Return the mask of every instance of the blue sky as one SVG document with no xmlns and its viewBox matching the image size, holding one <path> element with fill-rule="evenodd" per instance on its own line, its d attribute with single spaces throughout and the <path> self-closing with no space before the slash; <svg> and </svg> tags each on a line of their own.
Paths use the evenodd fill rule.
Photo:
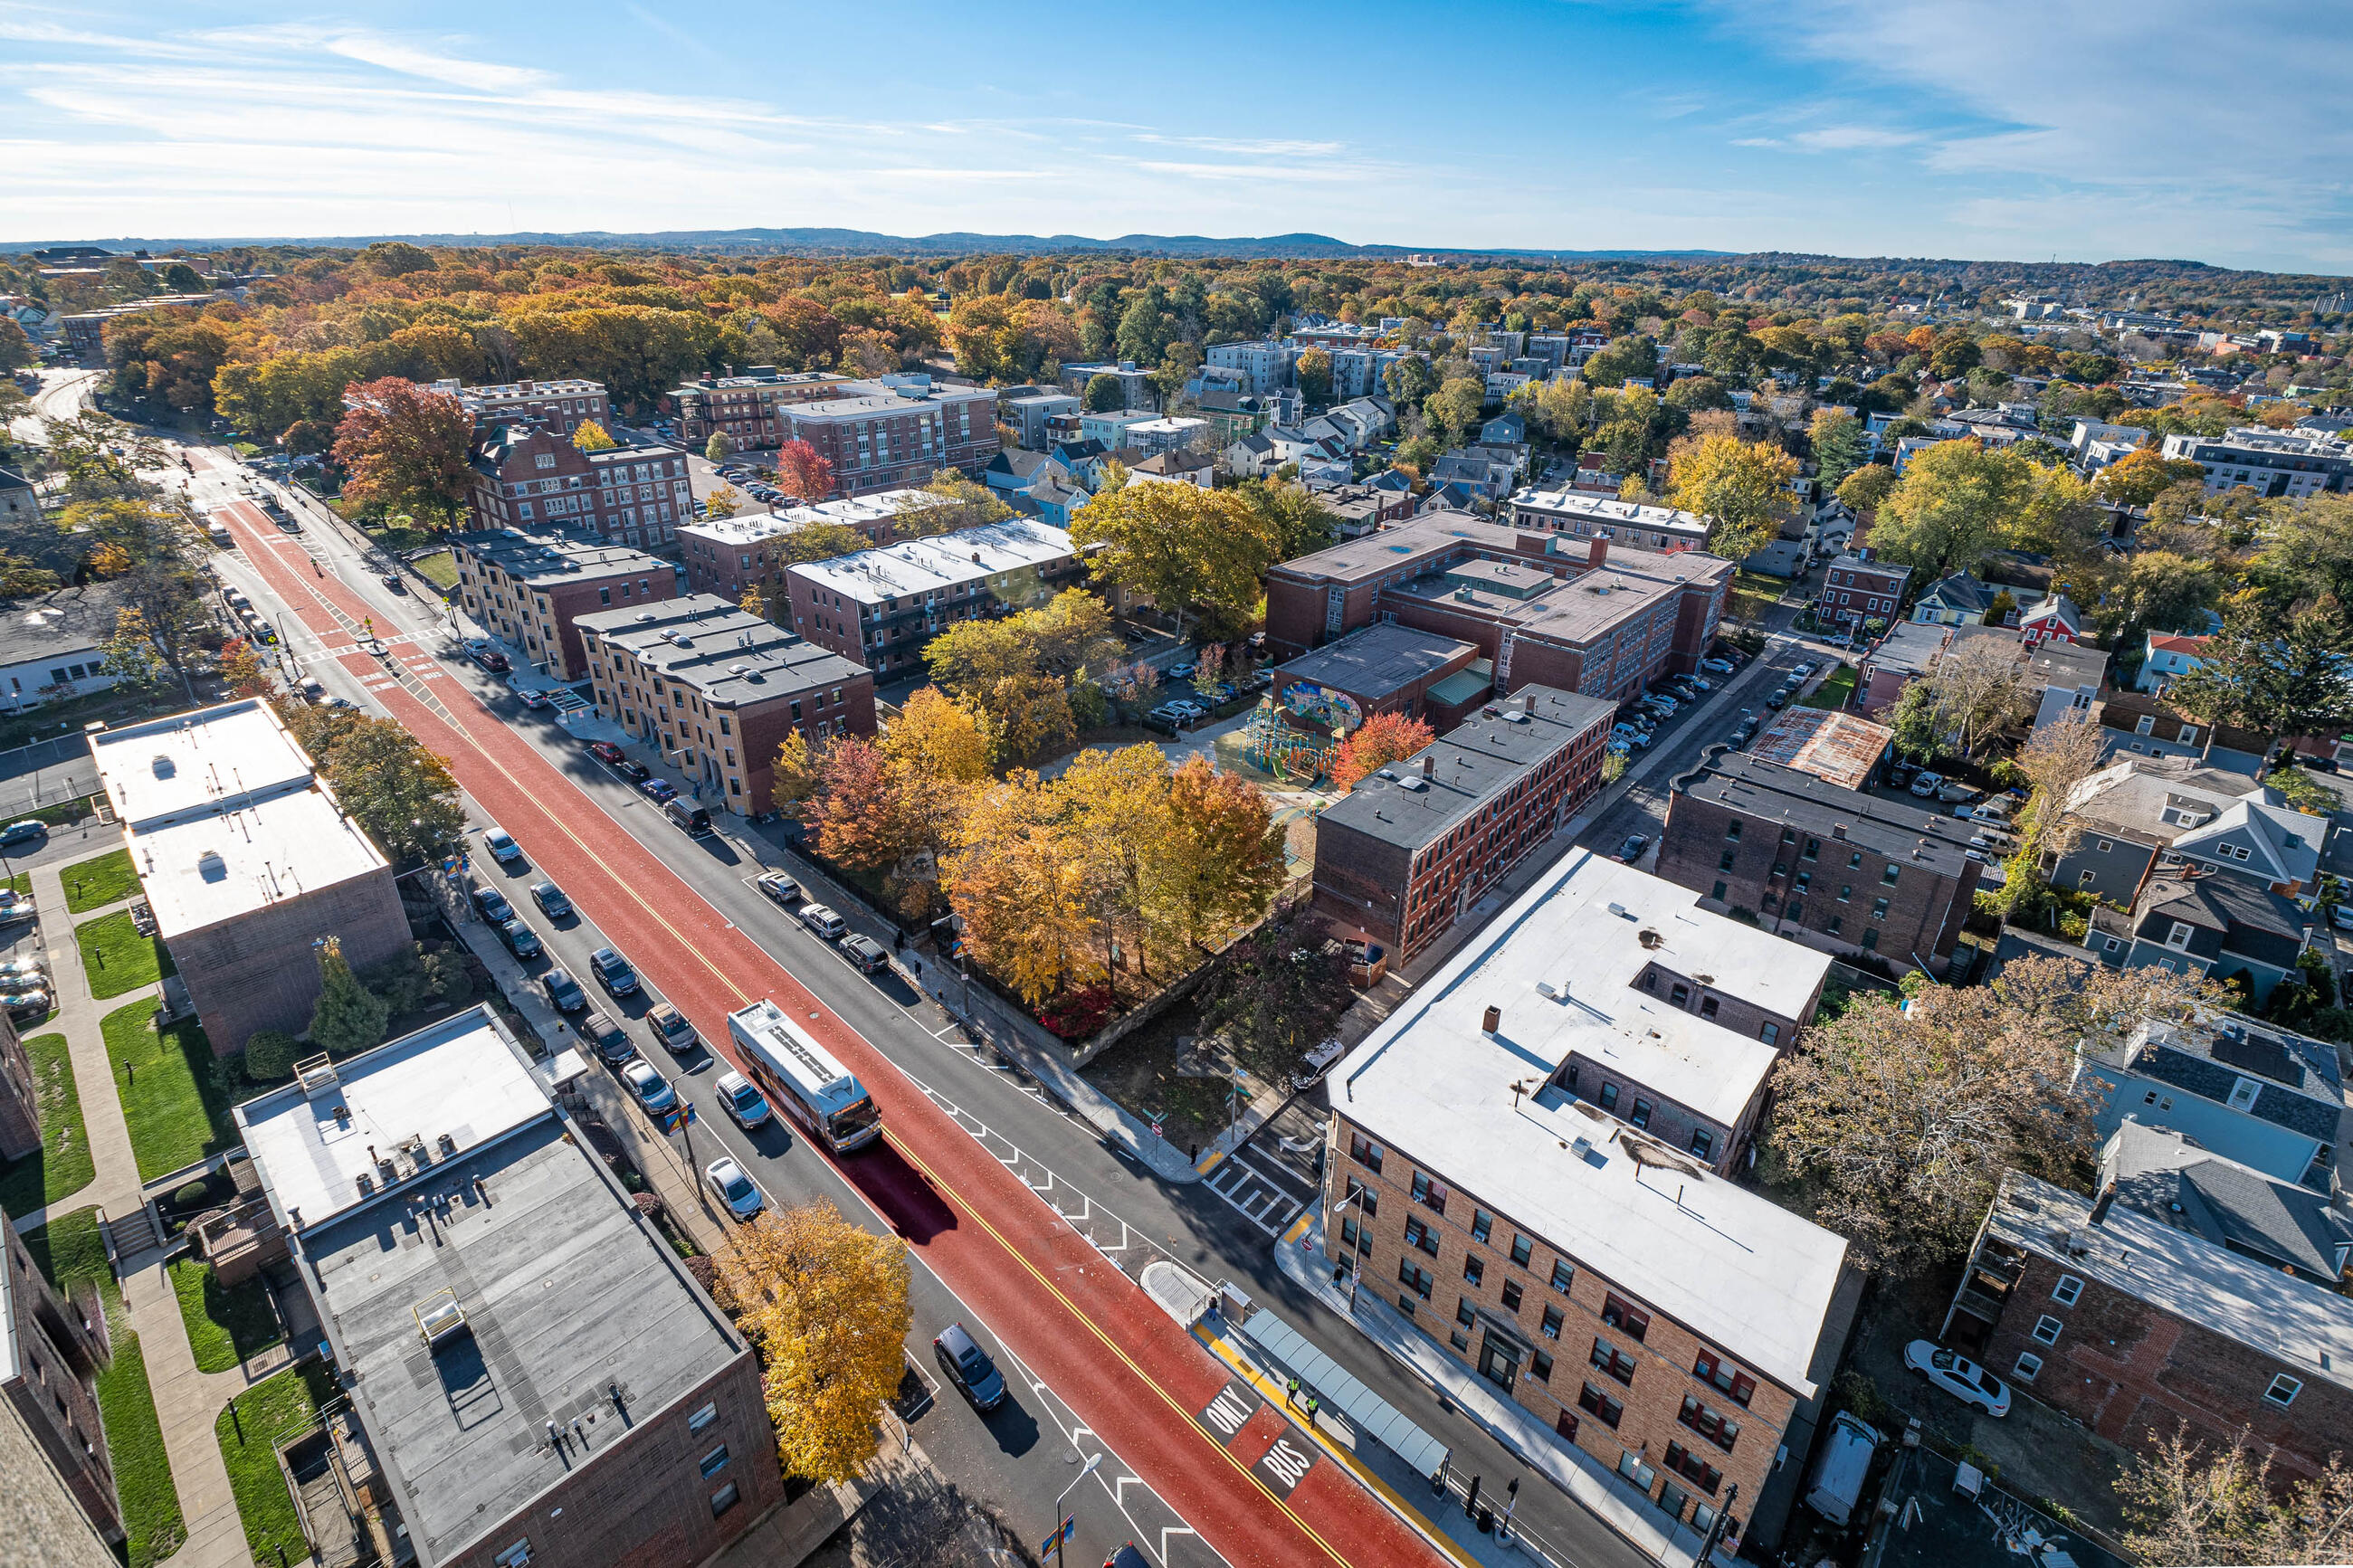
<svg viewBox="0 0 2353 1568">
<path fill-rule="evenodd" d="M 1437 247 L 1648 247 L 2082 260 L 2162 255 L 2248 267 L 2353 272 L 2353 126 L 2340 108 L 2353 39 L 2309 5 L 2191 5 L 2181 0 L 1706 0 L 1642 6 L 1582 3 L 900 6 L 636 1 L 322 9 L 0 3 L 0 241 L 115 237 L 829 226 L 879 230 L 1254 235 L 1313 229 L 1354 241 Z"/>
</svg>

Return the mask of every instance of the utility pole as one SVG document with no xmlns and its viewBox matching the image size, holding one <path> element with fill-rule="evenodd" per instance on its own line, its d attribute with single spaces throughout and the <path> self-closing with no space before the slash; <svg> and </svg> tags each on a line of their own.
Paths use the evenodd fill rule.
<svg viewBox="0 0 2353 1568">
<path fill-rule="evenodd" d="M 1714 1550 L 1728 1531 L 1731 1519 L 1731 1510 L 1737 1499 L 1739 1485 L 1736 1482 L 1728 1486 L 1724 1502 L 1705 1536 L 1694 1559 L 1694 1568 L 1705 1568 Z"/>
</svg>

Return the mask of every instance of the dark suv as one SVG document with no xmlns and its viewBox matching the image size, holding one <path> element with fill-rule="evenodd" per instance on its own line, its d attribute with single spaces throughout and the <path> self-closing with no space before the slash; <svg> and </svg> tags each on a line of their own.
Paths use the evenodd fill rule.
<svg viewBox="0 0 2353 1568">
<path fill-rule="evenodd" d="M 991 1360 L 959 1322 L 949 1326 L 934 1341 L 935 1352 L 945 1373 L 978 1411 L 987 1412 L 1000 1405 L 1008 1395 L 1005 1382 Z"/>
<path fill-rule="evenodd" d="M 609 993 L 617 997 L 635 994 L 638 988 L 638 980 L 632 967 L 616 950 L 607 946 L 592 952 L 590 961 L 599 981 Z"/>
</svg>

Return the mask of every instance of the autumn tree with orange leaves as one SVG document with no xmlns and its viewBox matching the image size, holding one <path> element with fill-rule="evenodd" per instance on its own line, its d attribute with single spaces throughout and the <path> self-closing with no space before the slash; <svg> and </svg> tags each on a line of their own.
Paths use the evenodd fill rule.
<svg viewBox="0 0 2353 1568">
<path fill-rule="evenodd" d="M 1334 757 L 1330 773 L 1336 787 L 1347 790 L 1385 765 L 1413 756 L 1434 742 L 1434 732 L 1426 722 L 1396 710 L 1375 714 L 1342 742 Z"/>
<path fill-rule="evenodd" d="M 779 489 L 807 503 L 819 502 L 830 498 L 834 484 L 833 465 L 807 441 L 797 439 L 785 442 L 779 449 L 775 463 Z"/>
</svg>

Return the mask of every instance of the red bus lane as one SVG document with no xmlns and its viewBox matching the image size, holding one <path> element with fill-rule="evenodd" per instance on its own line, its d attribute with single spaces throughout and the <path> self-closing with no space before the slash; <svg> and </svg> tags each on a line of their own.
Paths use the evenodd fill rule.
<svg viewBox="0 0 2353 1568">
<path fill-rule="evenodd" d="M 447 761 L 460 784 L 608 934 L 629 932 L 628 954 L 712 1044 L 733 1058 L 723 1016 L 765 994 L 792 1011 L 866 1083 L 882 1114 L 887 1139 L 860 1152 L 829 1160 L 963 1300 L 1230 1563 L 1334 1563 L 1366 1567 L 1436 1562 L 1433 1551 L 1359 1486 L 1331 1480 L 1279 1490 L 1195 1420 L 1226 1387 L 1228 1373 L 1108 1260 L 897 1071 L 896 1068 L 452 679 L 435 679 L 428 689 L 457 721 L 453 728 L 398 685 L 385 685 L 383 663 L 354 647 L 329 603 L 357 623 L 374 612 L 334 578 L 320 578 L 300 547 L 242 504 L 226 510 L 252 565 L 406 727 Z M 419 671 L 437 660 L 397 640 L 392 657 Z"/>
</svg>

